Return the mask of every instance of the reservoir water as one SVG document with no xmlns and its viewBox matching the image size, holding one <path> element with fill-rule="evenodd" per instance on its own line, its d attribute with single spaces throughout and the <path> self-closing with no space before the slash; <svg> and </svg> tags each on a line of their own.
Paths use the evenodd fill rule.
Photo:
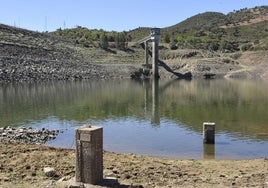
<svg viewBox="0 0 268 188">
<path fill-rule="evenodd" d="M 181 158 L 193 158 L 240 159 L 268 157 L 268 82 L 262 81 L 214 79 L 216 80 L 193 80 L 189 81 L 183 80 L 159 80 L 159 82 L 147 81 L 116 80 L 104 81 L 85 81 L 15 84 L 0 84 L 0 127 L 7 126 L 19 127 L 24 126 L 40 129 L 44 128 L 53 129 L 58 129 L 62 131 L 56 139 L 48 142 L 47 145 L 68 148 L 74 148 L 74 129 L 85 124 L 91 124 L 103 127 L 104 149 L 109 151 L 150 155 Z M 216 123 L 216 145 L 203 145 L 202 138 L 202 124 L 209 121 Z"/>
</svg>

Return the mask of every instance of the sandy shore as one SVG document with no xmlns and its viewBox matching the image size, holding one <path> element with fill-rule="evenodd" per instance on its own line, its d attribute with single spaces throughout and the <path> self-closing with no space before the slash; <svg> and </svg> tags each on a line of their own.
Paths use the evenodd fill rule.
<svg viewBox="0 0 268 188">
<path fill-rule="evenodd" d="M 268 159 L 236 160 L 186 160 L 162 158 L 147 156 L 143 156 L 132 154 L 121 154 L 110 152 L 104 152 L 104 175 L 117 178 L 119 183 L 110 187 L 268 187 Z M 70 183 L 74 180 L 75 174 L 75 151 L 73 150 L 54 148 L 38 145 L 9 143 L 7 144 L 0 143 L 0 188 L 25 187 L 68 187 Z M 51 177 L 47 177 L 43 172 L 44 167 L 50 167 L 54 168 L 56 173 Z M 98 187 L 108 187 L 104 185 Z"/>
</svg>

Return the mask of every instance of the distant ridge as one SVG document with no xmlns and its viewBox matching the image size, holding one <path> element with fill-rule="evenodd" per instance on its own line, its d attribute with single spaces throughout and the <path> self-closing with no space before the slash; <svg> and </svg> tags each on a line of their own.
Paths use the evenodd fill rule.
<svg viewBox="0 0 268 188">
<path fill-rule="evenodd" d="M 221 28 L 226 29 L 234 27 L 250 26 L 254 24 L 262 24 L 268 21 L 268 6 L 261 6 L 257 7 L 251 8 L 246 8 L 228 13 L 227 15 L 219 12 L 208 12 L 200 13 L 191 17 L 190 17 L 183 21 L 174 25 L 162 28 L 161 31 L 161 35 L 168 35 L 173 38 L 182 33 L 187 34 L 191 34 L 199 30 L 204 30 L 204 31 L 216 29 Z M 133 37 L 131 38 L 135 39 L 141 38 L 149 34 L 148 33 L 150 28 L 138 28 L 127 32 Z"/>
<path fill-rule="evenodd" d="M 170 32 L 175 33 L 182 32 L 186 30 L 197 29 L 203 28 L 210 27 L 216 24 L 216 26 L 219 22 L 219 20 L 221 20 L 225 18 L 225 16 L 223 13 L 215 12 L 207 12 L 199 14 L 198 14 L 187 19 L 175 25 L 169 27 L 163 28 L 163 31 L 166 32 Z"/>
</svg>

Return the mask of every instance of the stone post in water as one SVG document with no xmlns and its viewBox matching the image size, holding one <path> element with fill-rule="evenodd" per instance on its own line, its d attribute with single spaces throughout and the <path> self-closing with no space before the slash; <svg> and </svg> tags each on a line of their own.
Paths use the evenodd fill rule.
<svg viewBox="0 0 268 188">
<path fill-rule="evenodd" d="M 89 184 L 97 184 L 103 181 L 103 129 L 100 127 L 88 125 L 87 125 L 80 127 L 75 130 L 76 150 L 76 182 L 79 182 Z"/>
<path fill-rule="evenodd" d="M 203 142 L 206 144 L 214 144 L 215 142 L 215 123 L 213 122 L 204 122 L 203 125 Z"/>
</svg>

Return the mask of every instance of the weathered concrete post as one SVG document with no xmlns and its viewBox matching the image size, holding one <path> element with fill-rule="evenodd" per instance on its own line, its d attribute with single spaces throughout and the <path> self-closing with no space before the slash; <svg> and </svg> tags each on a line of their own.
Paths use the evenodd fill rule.
<svg viewBox="0 0 268 188">
<path fill-rule="evenodd" d="M 103 131 L 101 127 L 93 126 L 90 125 L 86 125 L 76 129 L 75 140 L 76 138 L 76 182 L 86 183 L 91 184 L 96 184 L 102 182 L 103 178 Z"/>
<path fill-rule="evenodd" d="M 214 144 L 215 142 L 215 123 L 213 122 L 204 122 L 203 125 L 203 142 L 206 144 Z"/>
<path fill-rule="evenodd" d="M 158 44 L 159 44 L 160 32 L 160 28 L 152 28 L 151 31 L 152 48 L 152 74 L 154 78 L 159 78 L 158 65 L 158 58 L 159 54 L 158 53 L 159 49 Z"/>
</svg>

